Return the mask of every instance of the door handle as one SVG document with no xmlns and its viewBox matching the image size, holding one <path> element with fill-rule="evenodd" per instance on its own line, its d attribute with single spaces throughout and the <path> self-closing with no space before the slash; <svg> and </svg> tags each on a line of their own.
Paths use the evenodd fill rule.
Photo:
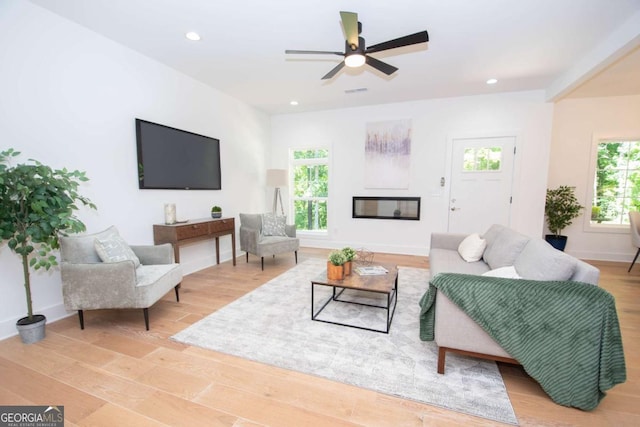
<svg viewBox="0 0 640 427">
<path fill-rule="evenodd" d="M 449 209 L 452 211 L 460 210 L 460 208 L 452 207 Z"/>
</svg>

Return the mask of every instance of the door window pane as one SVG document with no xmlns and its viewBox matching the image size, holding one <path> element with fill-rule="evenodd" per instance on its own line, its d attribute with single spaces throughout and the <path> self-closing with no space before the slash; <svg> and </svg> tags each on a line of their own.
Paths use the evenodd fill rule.
<svg viewBox="0 0 640 427">
<path fill-rule="evenodd" d="M 465 148 L 463 162 L 463 171 L 471 172 L 494 171 L 498 171 L 501 169 L 502 151 L 502 147 L 498 146 L 496 147 L 485 147 L 475 148 L 473 147 Z"/>
</svg>

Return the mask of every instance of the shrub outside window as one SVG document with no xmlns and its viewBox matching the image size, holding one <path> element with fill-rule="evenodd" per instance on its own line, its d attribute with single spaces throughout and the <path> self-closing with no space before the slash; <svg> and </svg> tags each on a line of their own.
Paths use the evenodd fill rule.
<svg viewBox="0 0 640 427">
<path fill-rule="evenodd" d="M 308 149 L 306 150 L 293 150 L 291 157 L 291 168 L 293 175 L 293 195 L 292 200 L 295 223 L 298 231 L 305 232 L 316 232 L 320 234 L 326 234 L 327 230 L 328 214 L 329 153 L 327 149 Z"/>
<path fill-rule="evenodd" d="M 628 212 L 640 210 L 640 140 L 599 140 L 597 143 L 590 225 L 629 225 Z"/>
</svg>

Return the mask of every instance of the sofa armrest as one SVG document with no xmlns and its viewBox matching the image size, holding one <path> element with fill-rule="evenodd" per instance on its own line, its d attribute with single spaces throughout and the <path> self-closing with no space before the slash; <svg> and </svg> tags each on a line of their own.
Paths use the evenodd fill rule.
<svg viewBox="0 0 640 427">
<path fill-rule="evenodd" d="M 72 263 L 64 262 L 60 264 L 64 305 L 67 310 L 76 310 L 110 308 L 126 308 L 127 301 L 135 301 L 135 289 L 137 281 L 135 264 L 130 260 L 112 263 Z"/>
<path fill-rule="evenodd" d="M 469 234 L 451 233 L 432 233 L 431 236 L 430 249 L 438 248 L 439 249 L 457 250 L 460 244 Z"/>
<path fill-rule="evenodd" d="M 290 224 L 292 225 L 285 225 L 285 232 L 288 237 L 296 238 L 296 225 L 294 224 Z"/>
<path fill-rule="evenodd" d="M 133 251 L 140 260 L 141 264 L 148 265 L 169 264 L 174 263 L 174 253 L 172 244 L 168 243 L 158 245 L 132 245 L 130 246 Z"/>
<path fill-rule="evenodd" d="M 592 284 L 597 286 L 599 281 L 600 271 L 599 269 L 592 265 L 579 259 L 578 258 L 576 268 L 573 275 L 569 280 L 582 282 Z"/>
</svg>

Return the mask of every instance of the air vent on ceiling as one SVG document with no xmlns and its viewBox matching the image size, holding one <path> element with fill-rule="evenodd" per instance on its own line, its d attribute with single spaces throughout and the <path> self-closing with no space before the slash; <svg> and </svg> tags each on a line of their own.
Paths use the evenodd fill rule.
<svg viewBox="0 0 640 427">
<path fill-rule="evenodd" d="M 365 88 L 356 88 L 358 89 L 353 89 L 345 90 L 345 93 L 348 94 L 363 92 L 365 92 L 369 89 Z"/>
</svg>

